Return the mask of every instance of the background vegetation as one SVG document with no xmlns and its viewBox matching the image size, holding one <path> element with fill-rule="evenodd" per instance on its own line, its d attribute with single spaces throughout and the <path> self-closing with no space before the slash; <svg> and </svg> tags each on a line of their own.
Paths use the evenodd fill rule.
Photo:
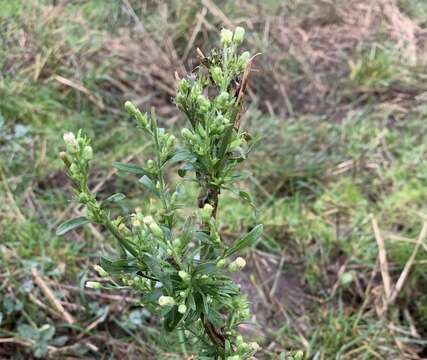
<svg viewBox="0 0 427 360">
<path fill-rule="evenodd" d="M 221 27 L 245 26 L 248 34 L 247 46 L 260 53 L 255 62 L 244 126 L 262 138 L 244 168 L 251 175 L 241 186 L 253 195 L 257 211 L 237 202 L 231 194 L 221 197 L 222 234 L 232 241 L 256 221 L 265 223 L 265 239 L 245 255 L 249 265 L 239 280 L 252 301 L 253 320 L 242 330 L 263 346 L 258 359 L 278 359 L 283 352 L 302 349 L 308 359 L 422 359 L 427 357 L 427 244 L 422 234 L 427 218 L 427 89 L 426 85 L 427 5 L 423 0 L 358 0 L 212 1 L 62 0 L 0 1 L 0 359 L 28 359 L 33 356 L 59 358 L 185 359 L 177 339 L 164 336 L 155 319 L 126 292 L 107 293 L 84 289 L 85 279 L 97 279 L 91 264 L 97 263 L 100 251 L 109 254 L 112 242 L 100 228 L 91 226 L 60 239 L 55 234 L 56 226 L 67 218 L 79 215 L 81 209 L 69 203 L 71 188 L 57 154 L 62 146 L 62 133 L 82 128 L 93 138 L 98 159 L 91 184 L 102 199 L 119 189 L 142 202 L 146 194 L 133 178 L 115 174 L 111 161 L 143 161 L 147 146 L 121 107 L 128 98 L 144 109 L 155 106 L 165 126 L 179 128 L 185 124 L 171 99 L 175 92 L 174 71 L 183 74 L 197 65 L 194 48 L 211 49 Z M 125 212 L 137 205 L 135 201 L 121 204 Z"/>
</svg>

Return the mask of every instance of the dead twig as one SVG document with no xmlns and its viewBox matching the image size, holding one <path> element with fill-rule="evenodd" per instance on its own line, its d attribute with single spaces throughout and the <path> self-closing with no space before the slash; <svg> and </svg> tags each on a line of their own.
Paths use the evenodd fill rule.
<svg viewBox="0 0 427 360">
<path fill-rule="evenodd" d="M 396 299 L 399 293 L 403 287 L 406 280 L 411 270 L 413 264 L 415 260 L 416 256 L 423 241 L 427 234 L 427 222 L 425 222 L 419 235 L 415 246 L 412 253 L 403 270 L 393 290 L 388 302 L 388 305 L 392 305 Z"/>
<path fill-rule="evenodd" d="M 372 214 L 371 218 L 374 234 L 379 250 L 379 261 L 381 273 L 383 281 L 384 288 L 386 299 L 386 304 L 390 298 L 391 292 L 391 280 L 388 267 L 387 256 L 384 241 L 381 235 L 378 225 L 377 221 Z"/>
<path fill-rule="evenodd" d="M 32 268 L 32 275 L 34 279 L 35 282 L 44 294 L 55 309 L 56 310 L 60 313 L 63 320 L 67 322 L 69 324 L 73 324 L 75 323 L 75 319 L 67 312 L 60 302 L 55 296 L 51 290 L 39 274 L 36 268 Z"/>
</svg>

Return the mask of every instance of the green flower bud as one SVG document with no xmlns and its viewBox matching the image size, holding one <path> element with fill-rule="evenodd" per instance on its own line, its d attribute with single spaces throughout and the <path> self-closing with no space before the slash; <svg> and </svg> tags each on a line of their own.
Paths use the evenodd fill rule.
<svg viewBox="0 0 427 360">
<path fill-rule="evenodd" d="M 228 92 L 223 91 L 217 96 L 216 100 L 217 104 L 221 107 L 225 107 L 226 106 L 230 96 Z"/>
<path fill-rule="evenodd" d="M 169 306 L 173 306 L 175 303 L 175 301 L 173 297 L 167 296 L 160 296 L 158 302 L 161 307 Z"/>
<path fill-rule="evenodd" d="M 153 171 L 155 168 L 155 164 L 153 160 L 151 159 L 150 158 L 147 162 L 147 168 L 151 171 Z"/>
<path fill-rule="evenodd" d="M 81 203 L 85 204 L 90 200 L 90 196 L 86 193 L 80 193 L 78 197 L 78 201 Z"/>
<path fill-rule="evenodd" d="M 181 79 L 178 84 L 178 88 L 179 92 L 183 94 L 184 95 L 188 94 L 188 92 L 190 88 L 188 81 L 185 79 Z"/>
<path fill-rule="evenodd" d="M 240 71 L 242 71 L 246 68 L 247 62 L 248 62 L 250 57 L 250 53 L 246 51 L 239 56 L 239 57 L 237 61 Z"/>
<path fill-rule="evenodd" d="M 187 128 L 183 128 L 181 131 L 181 133 L 183 137 L 186 141 L 191 142 L 195 139 L 195 135 L 192 131 Z"/>
<path fill-rule="evenodd" d="M 185 314 L 187 310 L 187 306 L 184 304 L 180 304 L 178 307 L 178 312 L 182 314 Z"/>
<path fill-rule="evenodd" d="M 244 38 L 245 32 L 244 28 L 239 26 L 237 27 L 236 28 L 234 32 L 233 39 L 233 40 L 237 45 L 242 43 Z"/>
<path fill-rule="evenodd" d="M 297 360 L 302 360 L 304 356 L 304 355 L 303 351 L 299 350 L 294 356 L 294 359 Z"/>
<path fill-rule="evenodd" d="M 206 203 L 202 209 L 201 212 L 201 218 L 206 221 L 207 221 L 211 218 L 213 210 L 214 209 L 212 205 L 208 203 Z"/>
<path fill-rule="evenodd" d="M 142 127 L 146 128 L 148 125 L 148 120 L 146 116 L 147 115 L 142 114 L 140 110 L 131 102 L 130 101 L 126 101 L 124 106 L 126 111 L 135 118 L 135 119 Z"/>
<path fill-rule="evenodd" d="M 207 112 L 209 109 L 210 105 L 210 101 L 203 95 L 199 95 L 197 98 L 197 102 L 200 108 L 200 111 L 203 112 Z"/>
<path fill-rule="evenodd" d="M 225 267 L 226 263 L 227 263 L 226 259 L 222 259 L 217 262 L 217 266 L 218 268 L 222 268 Z"/>
<path fill-rule="evenodd" d="M 88 161 L 92 160 L 93 156 L 93 150 L 91 146 L 87 145 L 86 145 L 83 150 L 83 152 L 82 156 L 84 160 Z"/>
<path fill-rule="evenodd" d="M 215 66 L 211 68 L 211 76 L 214 81 L 216 84 L 220 84 L 221 83 L 223 78 L 223 74 L 222 70 L 219 66 Z"/>
<path fill-rule="evenodd" d="M 220 33 L 221 44 L 225 46 L 227 46 L 230 44 L 231 44 L 233 37 L 233 33 L 231 30 L 227 29 L 222 29 Z"/>
<path fill-rule="evenodd" d="M 94 281 L 87 281 L 85 286 L 88 288 L 95 289 L 99 289 L 103 286 L 98 282 Z"/>
<path fill-rule="evenodd" d="M 77 164 L 73 163 L 71 164 L 69 169 L 72 175 L 78 175 L 79 171 Z"/>
<path fill-rule="evenodd" d="M 158 238 L 163 238 L 163 232 L 160 227 L 154 220 L 151 216 L 145 216 L 143 220 L 146 225 L 147 225 L 154 236 Z"/>
</svg>

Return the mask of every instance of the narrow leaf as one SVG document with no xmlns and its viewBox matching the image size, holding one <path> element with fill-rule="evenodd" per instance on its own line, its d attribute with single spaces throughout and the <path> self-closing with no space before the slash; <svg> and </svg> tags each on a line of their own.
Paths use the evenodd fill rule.
<svg viewBox="0 0 427 360">
<path fill-rule="evenodd" d="M 114 167 L 120 171 L 121 171 L 138 175 L 147 175 L 150 173 L 141 166 L 136 164 L 129 163 L 113 162 L 113 167 Z"/>
<path fill-rule="evenodd" d="M 76 228 L 87 224 L 91 221 L 85 217 L 77 217 L 66 221 L 60 225 L 58 227 L 56 231 L 56 235 L 62 235 Z"/>
<path fill-rule="evenodd" d="M 237 241 L 225 252 L 225 256 L 228 257 L 245 248 L 251 246 L 259 239 L 262 234 L 263 230 L 263 228 L 262 224 L 258 224 L 260 225 L 255 226 L 251 231 L 242 238 Z"/>
<path fill-rule="evenodd" d="M 148 176 L 144 175 L 143 177 L 139 179 L 139 183 L 140 181 L 144 186 L 147 189 L 153 193 L 153 194 L 158 195 L 158 192 L 153 182 Z"/>
</svg>

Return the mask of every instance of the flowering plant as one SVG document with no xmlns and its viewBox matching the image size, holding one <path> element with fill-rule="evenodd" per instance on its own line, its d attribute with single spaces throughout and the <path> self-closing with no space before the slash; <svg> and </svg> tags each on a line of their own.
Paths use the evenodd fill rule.
<svg viewBox="0 0 427 360">
<path fill-rule="evenodd" d="M 141 303 L 149 310 L 162 316 L 165 331 L 179 330 L 187 343 L 193 345 L 199 344 L 199 359 L 249 359 L 258 349 L 257 343 L 246 343 L 238 332 L 238 325 L 249 318 L 248 301 L 228 273 L 244 268 L 246 261 L 241 257 L 234 258 L 238 252 L 254 244 L 262 235 L 262 225 L 257 225 L 248 233 L 230 245 L 223 243 L 216 218 L 220 193 L 228 189 L 248 201 L 248 194 L 237 190 L 233 185 L 244 177 L 235 173 L 236 166 L 245 159 L 253 144 L 251 137 L 240 129 L 242 105 L 250 70 L 250 56 L 247 51 L 239 54 L 237 50 L 244 37 L 244 29 L 238 26 L 234 31 L 223 29 L 221 33 L 222 49 L 214 49 L 207 58 L 198 50 L 201 61 L 196 73 L 178 81 L 175 105 L 186 115 L 191 127 L 182 129 L 182 146 L 177 146 L 175 137 L 159 126 L 153 110 L 150 115 L 142 112 L 130 102 L 125 102 L 125 109 L 135 120 L 143 132 L 153 140 L 155 157 L 144 164 L 113 163 L 118 170 L 140 176 L 139 182 L 149 191 L 154 204 L 146 212 L 138 208 L 128 217 L 112 217 L 108 209 L 109 204 L 122 200 L 126 195 L 115 194 L 102 201 L 98 201 L 95 194 L 91 192 L 88 185 L 89 169 L 93 154 L 89 139 L 80 131 L 76 136 L 70 132 L 64 135 L 67 151 L 60 153 L 75 188 L 75 199 L 86 208 L 86 216 L 69 220 L 59 226 L 57 233 L 61 234 L 87 223 L 101 224 L 117 239 L 119 251 L 115 259 L 103 257 L 95 268 L 106 282 L 88 282 L 87 286 L 94 288 L 107 288 L 117 286 L 127 286 L 140 295 Z M 165 168 L 179 163 L 178 174 L 185 180 L 196 181 L 200 191 L 194 215 L 185 219 L 181 212 L 180 189 L 186 182 L 177 185 L 175 189 L 165 181 Z"/>
</svg>

